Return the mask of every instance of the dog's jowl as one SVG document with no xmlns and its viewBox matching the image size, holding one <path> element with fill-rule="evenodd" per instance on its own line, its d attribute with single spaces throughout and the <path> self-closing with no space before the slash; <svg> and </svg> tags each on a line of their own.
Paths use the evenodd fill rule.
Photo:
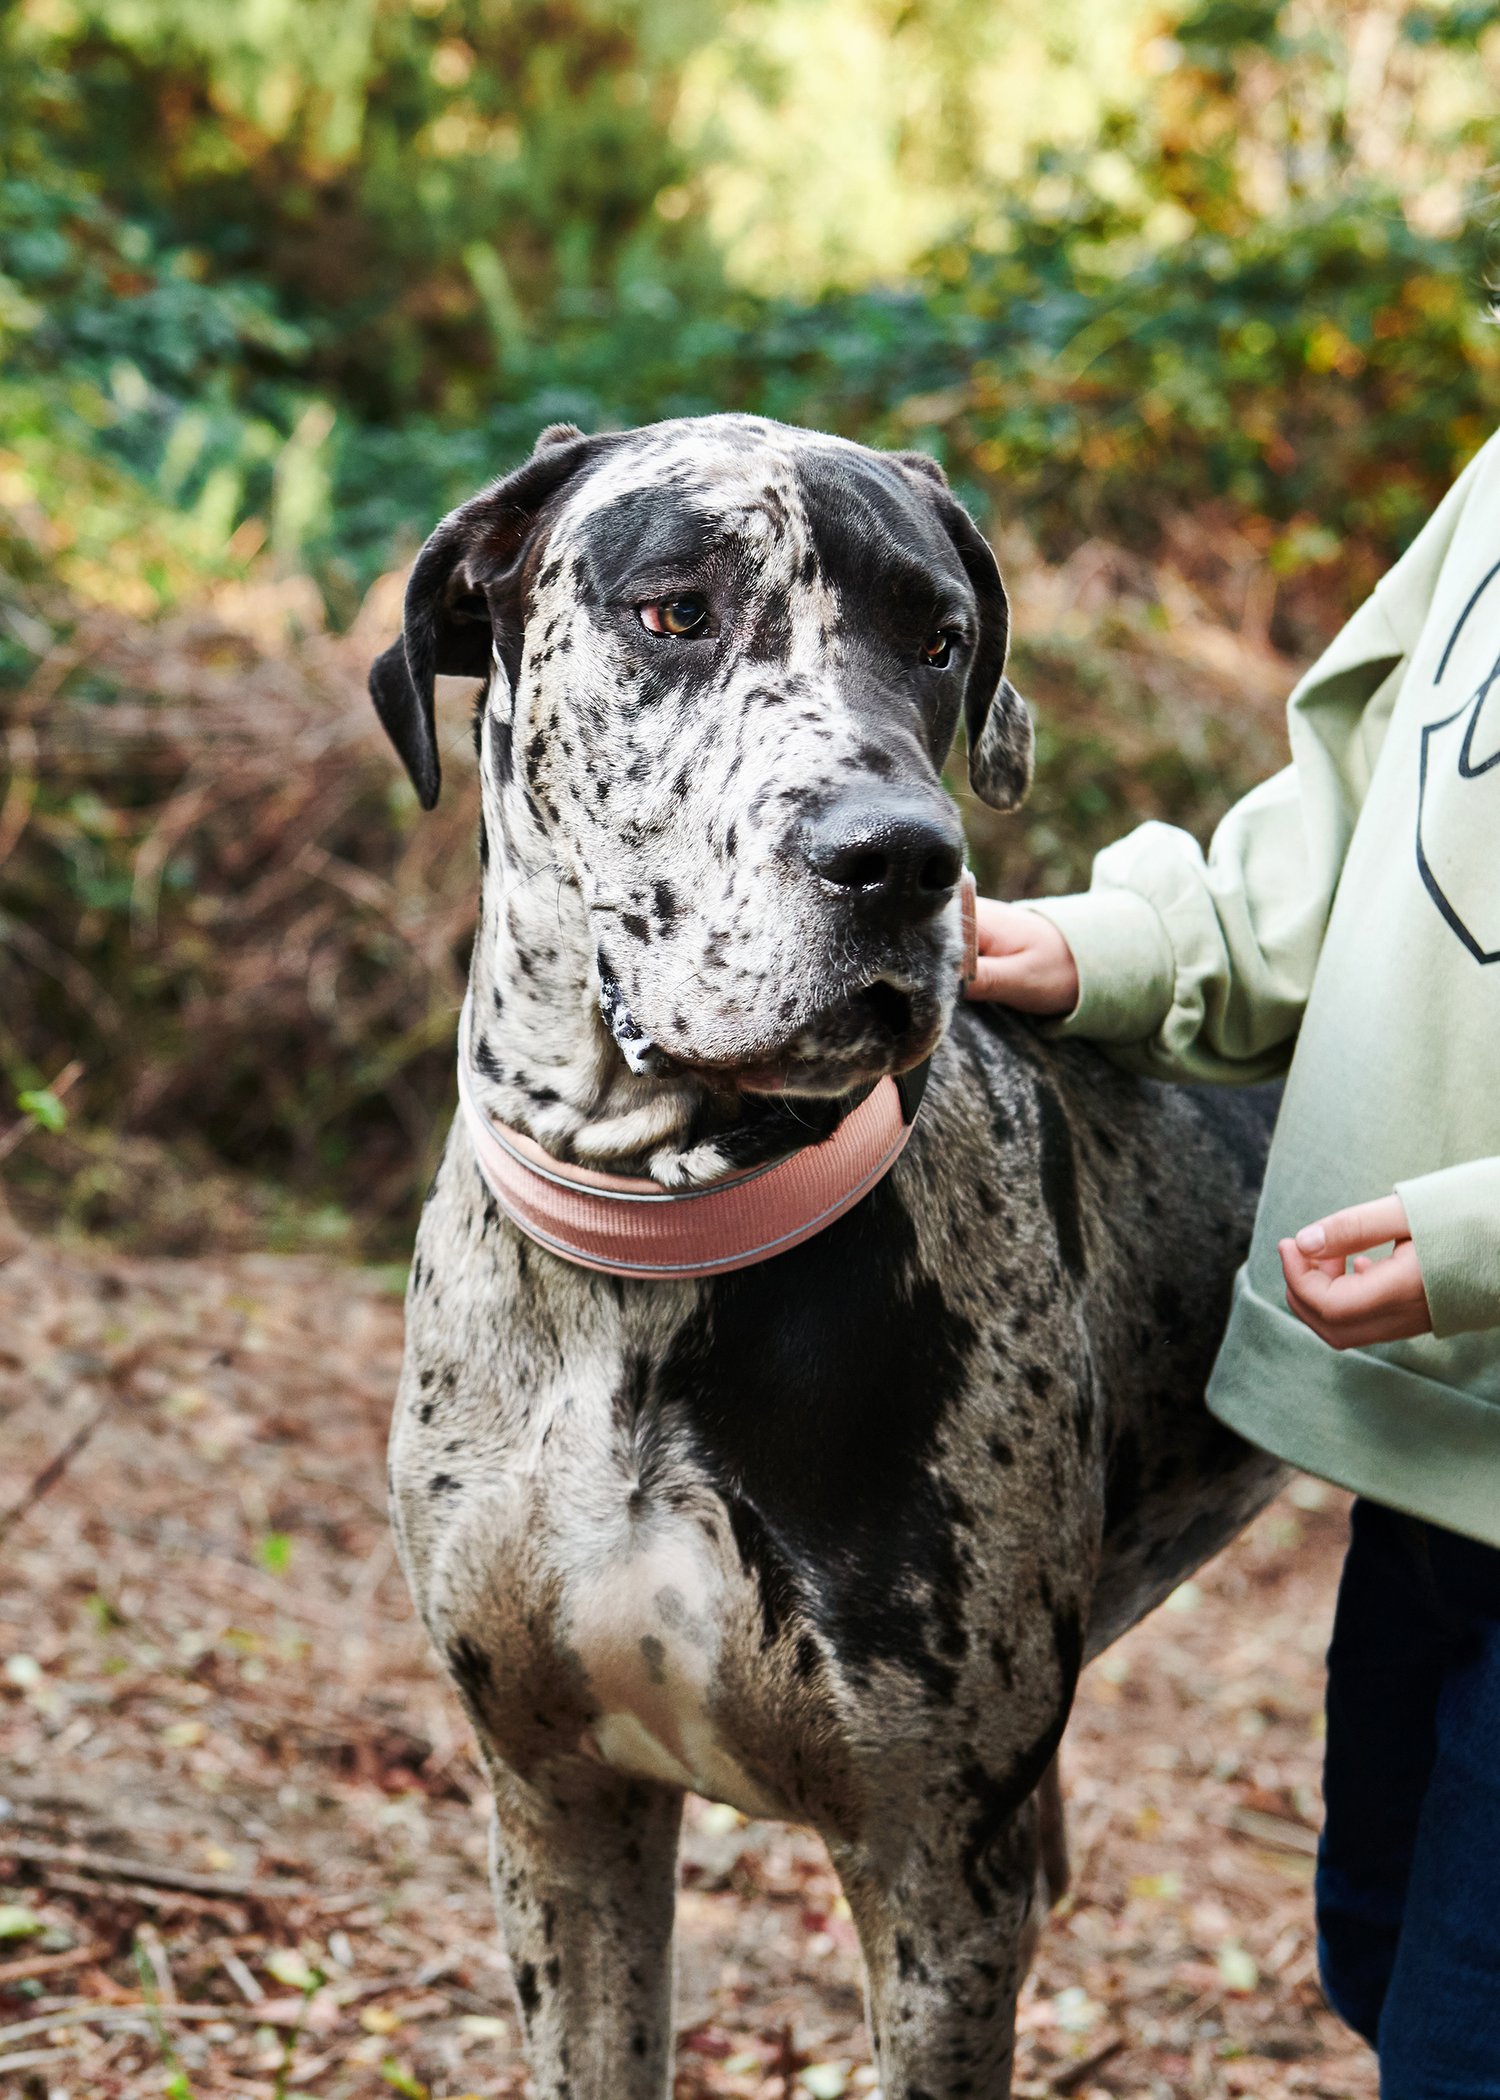
<svg viewBox="0 0 1500 2100">
<path fill-rule="evenodd" d="M 1004 673 L 1009 615 L 993 555 L 930 461 L 730 415 L 593 438 L 550 429 L 527 464 L 440 523 L 413 570 L 402 637 L 373 669 L 373 697 L 425 804 L 439 792 L 434 675 L 480 679 L 481 903 L 461 1049 L 469 1116 L 456 1122 L 419 1230 L 392 1460 L 393 1505 L 407 1579 L 472 1717 L 495 1791 L 494 1878 L 539 2097 L 554 2100 L 660 2100 L 670 2089 L 672 1931 L 679 1804 L 686 1789 L 815 1827 L 841 1873 L 867 1958 L 871 2023 L 886 2100 L 1009 2093 L 1015 1999 L 1042 1907 L 1037 1807 L 1082 1665 L 1234 1532 L 1275 1486 L 1275 1468 L 1210 1421 L 1200 1396 L 1250 1223 L 1269 1116 L 1263 1100 L 1159 1088 L 957 997 L 962 833 L 939 773 L 962 719 L 975 791 L 1006 807 L 1027 788 L 1031 725 Z M 900 1073 L 900 1134 L 830 1224 L 769 1257 L 624 1275 L 606 1252 L 612 1209 L 643 1185 L 690 1223 L 823 1187 L 827 1160 L 855 1158 Z M 563 1216 L 605 1219 L 595 1266 L 526 1229 L 476 1152 L 476 1117 Z"/>
</svg>

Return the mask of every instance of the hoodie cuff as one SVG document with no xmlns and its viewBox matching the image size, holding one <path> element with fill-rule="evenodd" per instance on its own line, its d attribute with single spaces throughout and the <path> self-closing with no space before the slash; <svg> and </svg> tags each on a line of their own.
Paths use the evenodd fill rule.
<svg viewBox="0 0 1500 2100">
<path fill-rule="evenodd" d="M 1067 940 L 1078 969 L 1081 995 L 1071 1014 L 1049 1025 L 1048 1033 L 1116 1044 L 1141 1042 L 1158 1033 L 1172 1008 L 1175 989 L 1175 958 L 1164 924 L 1153 906 L 1133 890 L 1097 889 L 1081 894 L 1025 902 L 1025 907 L 1050 920 Z"/>
<path fill-rule="evenodd" d="M 1441 1338 L 1500 1326 L 1500 1158 L 1490 1157 L 1464 1163 L 1396 1184 L 1395 1193 L 1401 1198 L 1420 1266 L 1435 1335 Z"/>
</svg>

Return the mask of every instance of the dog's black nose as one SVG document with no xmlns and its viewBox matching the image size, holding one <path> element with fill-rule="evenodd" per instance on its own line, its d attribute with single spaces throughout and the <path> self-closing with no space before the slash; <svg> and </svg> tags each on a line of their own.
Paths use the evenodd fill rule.
<svg viewBox="0 0 1500 2100">
<path fill-rule="evenodd" d="M 935 801 L 896 792 L 880 795 L 866 790 L 835 802 L 805 826 L 802 843 L 806 863 L 822 878 L 865 906 L 919 917 L 932 912 L 948 901 L 963 869 L 963 837 L 955 814 Z"/>
</svg>

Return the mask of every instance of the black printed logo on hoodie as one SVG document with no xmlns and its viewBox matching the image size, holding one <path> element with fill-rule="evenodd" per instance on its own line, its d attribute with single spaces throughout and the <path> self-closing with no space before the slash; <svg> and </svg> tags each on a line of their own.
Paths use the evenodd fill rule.
<svg viewBox="0 0 1500 2100">
<path fill-rule="evenodd" d="M 1480 964 L 1500 962 L 1500 656 L 1454 708 L 1422 729 L 1416 859 L 1423 882 L 1446 923 Z M 1486 589 L 1500 573 L 1498 562 L 1473 592 L 1446 645 L 1433 684 L 1441 690 L 1460 635 Z"/>
</svg>

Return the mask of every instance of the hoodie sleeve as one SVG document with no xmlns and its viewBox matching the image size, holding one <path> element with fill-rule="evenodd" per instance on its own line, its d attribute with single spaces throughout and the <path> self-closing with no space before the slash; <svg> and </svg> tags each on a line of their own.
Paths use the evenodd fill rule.
<svg viewBox="0 0 1500 2100">
<path fill-rule="evenodd" d="M 1165 1079 L 1254 1083 L 1284 1071 L 1301 1022 L 1347 850 L 1406 666 L 1483 454 L 1466 470 L 1411 548 L 1297 686 L 1288 705 L 1292 765 L 1255 789 L 1226 814 L 1205 853 L 1190 833 L 1150 822 L 1098 855 L 1088 893 L 1030 903 L 1064 933 L 1079 967 L 1080 1000 L 1052 1032 L 1098 1040 L 1125 1067 Z"/>
<path fill-rule="evenodd" d="M 1500 1158 L 1490 1157 L 1445 1168 L 1397 1185 L 1396 1194 L 1402 1199 L 1421 1269 L 1435 1336 L 1442 1337 L 1500 1326 Z"/>
</svg>

